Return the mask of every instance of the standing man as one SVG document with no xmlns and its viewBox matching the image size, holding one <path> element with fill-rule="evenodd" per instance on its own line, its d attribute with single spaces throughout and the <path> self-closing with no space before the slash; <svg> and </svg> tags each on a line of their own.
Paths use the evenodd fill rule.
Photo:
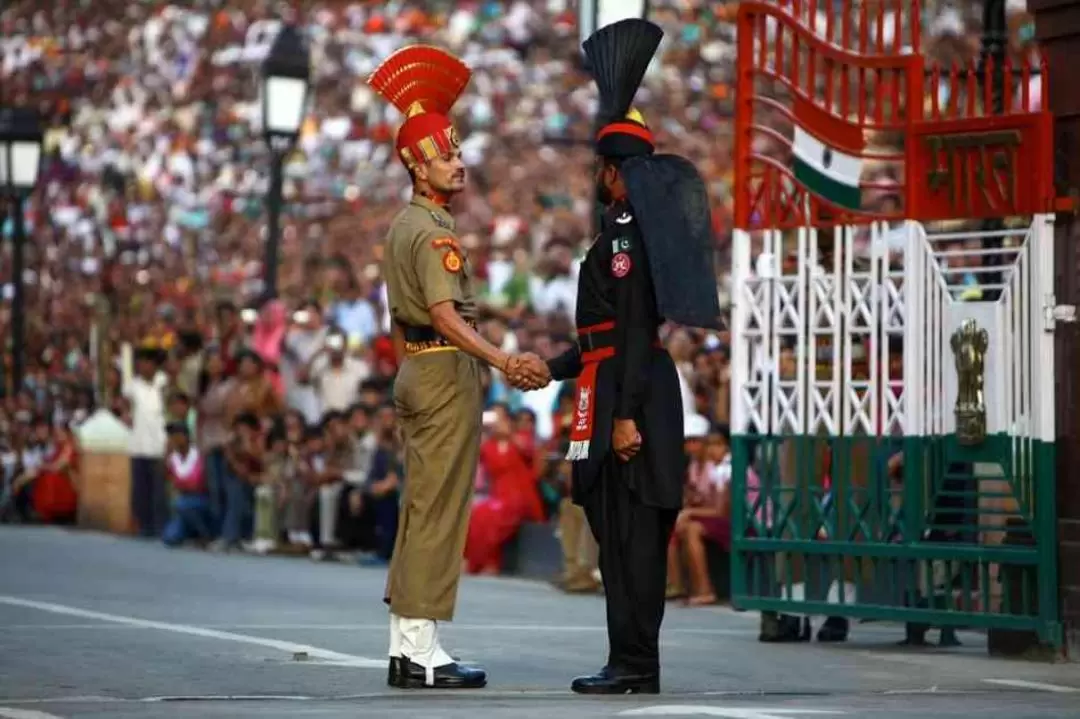
<svg viewBox="0 0 1080 719">
<path fill-rule="evenodd" d="M 472 75 L 468 67 L 454 56 L 431 46 L 409 46 L 392 54 L 370 76 L 368 84 L 407 117 L 397 134 L 396 149 L 413 182 L 413 199 L 394 219 L 386 239 L 383 267 L 396 351 L 404 357 L 394 385 L 394 401 L 405 443 L 405 481 L 401 513 L 384 599 L 390 606 L 389 685 L 404 688 L 481 688 L 487 683 L 484 670 L 458 665 L 440 644 L 437 623 L 453 618 L 478 458 L 482 406 L 481 363 L 498 369 L 520 383 L 527 363 L 535 380 L 544 367 L 536 356 L 512 356 L 487 342 L 476 330 L 477 311 L 468 257 L 459 243 L 448 202 L 464 189 L 466 174 L 459 147 L 459 136 L 447 116 Z"/>
<path fill-rule="evenodd" d="M 631 102 L 664 33 L 646 20 L 627 19 L 599 29 L 584 44 L 590 71 L 599 88 L 601 120 L 596 140 L 598 197 L 607 207 L 600 234 L 589 250 L 581 266 L 576 313 L 578 345 L 547 363 L 552 379 L 578 378 L 568 458 L 573 461 L 572 499 L 583 507 L 599 547 L 599 564 L 606 595 L 609 661 L 598 673 L 573 679 L 572 691 L 590 694 L 658 693 L 660 688 L 658 638 L 665 606 L 666 548 L 683 496 L 686 462 L 683 453 L 683 414 L 677 368 L 658 340 L 658 328 L 665 320 L 696 327 L 718 327 L 719 312 L 709 207 L 703 181 L 691 163 L 675 155 L 654 155 L 654 137 Z"/>
</svg>

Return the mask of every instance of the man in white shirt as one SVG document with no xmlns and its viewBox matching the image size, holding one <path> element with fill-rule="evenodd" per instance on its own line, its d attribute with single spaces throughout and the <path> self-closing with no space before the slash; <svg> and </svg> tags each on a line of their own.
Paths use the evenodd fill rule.
<svg viewBox="0 0 1080 719">
<path fill-rule="evenodd" d="M 131 504 L 134 517 L 138 524 L 140 536 L 147 538 L 160 537 L 167 523 L 169 511 L 164 460 L 166 446 L 164 390 L 168 382 L 166 375 L 158 370 L 159 352 L 152 349 L 140 349 L 135 354 L 135 376 L 130 376 L 125 366 L 123 392 L 131 406 L 132 430 L 130 447 L 131 465 Z"/>
<path fill-rule="evenodd" d="M 294 324 L 287 332 L 280 366 L 286 393 L 286 401 L 289 407 L 302 413 L 308 426 L 320 423 L 323 411 L 316 388 L 307 381 L 307 370 L 308 366 L 324 346 L 328 330 L 323 323 L 318 303 L 306 302 L 293 315 Z"/>
<path fill-rule="evenodd" d="M 371 375 L 368 363 L 346 352 L 345 337 L 337 332 L 327 336 L 325 348 L 316 355 L 310 366 L 310 380 L 316 391 L 324 414 L 332 411 L 345 412 L 360 398 L 360 384 Z"/>
</svg>

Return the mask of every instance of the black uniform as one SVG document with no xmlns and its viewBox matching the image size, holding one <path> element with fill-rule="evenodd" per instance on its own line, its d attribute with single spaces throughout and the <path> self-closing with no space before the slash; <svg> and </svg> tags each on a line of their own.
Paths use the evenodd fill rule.
<svg viewBox="0 0 1080 719">
<path fill-rule="evenodd" d="M 687 465 L 683 451 L 683 412 L 677 370 L 669 354 L 657 345 L 657 330 L 664 319 L 659 316 L 644 242 L 629 205 L 620 202 L 605 214 L 602 231 L 584 258 L 579 277 L 576 322 L 579 330 L 614 322 L 614 329 L 582 334 L 584 350 L 604 345 L 615 346 L 615 356 L 599 363 L 596 376 L 594 421 L 588 458 L 573 463 L 572 497 L 584 509 L 599 546 L 599 563 L 605 588 L 610 649 L 608 667 L 634 675 L 658 673 L 658 636 L 665 605 L 666 549 L 677 513 L 681 505 Z M 614 419 L 634 419 L 643 439 L 641 449 L 629 462 L 623 462 L 610 450 Z M 554 380 L 577 378 L 583 368 L 581 343 L 548 364 Z"/>
<path fill-rule="evenodd" d="M 599 546 L 599 562 L 605 588 L 610 653 L 606 667 L 596 674 L 575 679 L 571 688 L 580 693 L 659 692 L 659 632 L 665 606 L 666 548 L 682 500 L 686 469 L 680 384 L 674 362 L 658 342 L 658 328 L 665 320 L 696 327 L 716 327 L 719 313 L 708 201 L 704 183 L 690 161 L 673 155 L 655 155 L 653 137 L 640 113 L 631 108 L 632 99 L 663 35 L 658 25 L 630 18 L 599 29 L 582 46 L 601 98 L 596 153 L 618 170 L 627 194 L 604 215 L 601 233 L 588 252 L 580 271 L 576 317 L 579 345 L 548 363 L 554 379 L 578 378 L 569 459 L 574 460 L 572 496 L 583 507 Z M 626 463 L 611 448 L 614 421 L 633 420 L 643 440 L 639 452 Z"/>
</svg>

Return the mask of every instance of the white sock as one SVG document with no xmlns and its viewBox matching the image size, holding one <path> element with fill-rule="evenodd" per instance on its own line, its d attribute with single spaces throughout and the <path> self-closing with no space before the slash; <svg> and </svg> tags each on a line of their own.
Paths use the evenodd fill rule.
<svg viewBox="0 0 1080 719">
<path fill-rule="evenodd" d="M 402 635 L 400 624 L 400 617 L 390 612 L 389 616 L 390 634 L 388 656 L 392 658 L 401 657 Z"/>
<path fill-rule="evenodd" d="M 428 686 L 434 686 L 434 669 L 443 666 L 453 663 L 453 659 L 442 649 L 438 636 L 438 626 L 434 620 L 426 619 L 416 619 L 401 617 L 399 622 L 401 641 L 401 654 L 426 669 L 426 682 Z"/>
</svg>

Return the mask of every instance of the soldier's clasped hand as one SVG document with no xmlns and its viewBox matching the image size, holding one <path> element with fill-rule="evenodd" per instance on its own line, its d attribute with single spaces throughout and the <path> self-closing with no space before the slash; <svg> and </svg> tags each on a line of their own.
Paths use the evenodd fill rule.
<svg viewBox="0 0 1080 719">
<path fill-rule="evenodd" d="M 514 388 L 526 391 L 536 390 L 545 387 L 551 380 L 551 375 L 546 363 L 538 356 L 532 353 L 511 356 L 507 363 L 505 373 L 508 381 Z"/>
</svg>

